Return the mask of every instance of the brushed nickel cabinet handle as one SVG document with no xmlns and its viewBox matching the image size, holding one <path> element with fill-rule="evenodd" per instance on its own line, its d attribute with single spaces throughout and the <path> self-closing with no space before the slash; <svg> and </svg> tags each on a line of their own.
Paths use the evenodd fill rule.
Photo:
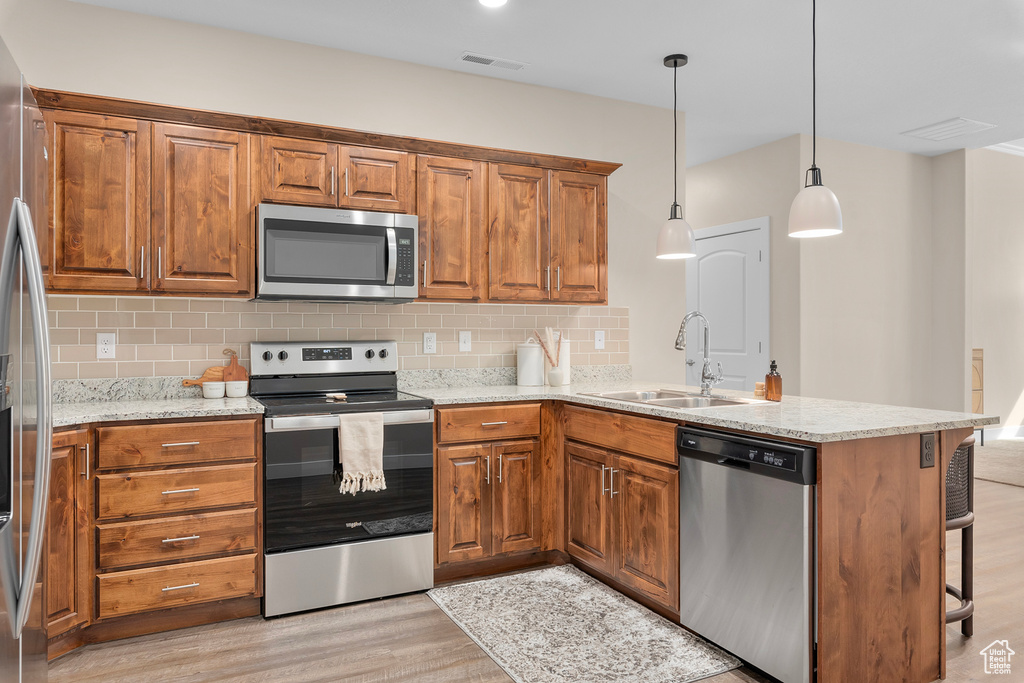
<svg viewBox="0 0 1024 683">
<path fill-rule="evenodd" d="M 604 496 L 609 490 L 605 485 L 605 474 L 608 468 L 602 464 L 601 471 L 602 482 L 601 485 L 601 495 Z"/>
<path fill-rule="evenodd" d="M 194 583 L 183 585 L 171 587 L 166 587 L 162 589 L 162 592 L 174 591 L 184 589 L 192 588 L 197 587 L 200 585 L 198 582 L 194 582 Z"/>
<path fill-rule="evenodd" d="M 198 492 L 200 489 L 197 487 L 184 489 L 174 490 L 161 491 L 161 495 L 171 495 L 176 494 Z"/>
<path fill-rule="evenodd" d="M 561 287 L 561 279 L 560 266 L 556 266 L 556 285 L 557 291 L 560 291 Z"/>
<path fill-rule="evenodd" d="M 610 497 L 614 497 L 616 495 L 621 492 L 615 490 L 614 483 L 614 474 L 620 470 L 612 469 L 610 471 Z"/>
<path fill-rule="evenodd" d="M 158 255 L 157 271 L 156 276 L 158 279 L 163 277 L 162 264 L 162 247 L 158 247 L 157 251 Z"/>
<path fill-rule="evenodd" d="M 330 196 L 334 196 L 336 191 L 335 167 L 332 165 L 330 169 Z"/>
<path fill-rule="evenodd" d="M 145 246 L 143 245 L 140 250 L 140 272 L 139 279 L 145 281 Z"/>
<path fill-rule="evenodd" d="M 165 544 L 168 543 L 181 542 L 185 541 L 198 540 L 200 539 L 200 535 L 192 535 L 190 536 L 164 539 L 160 542 Z"/>
<path fill-rule="evenodd" d="M 427 261 L 424 259 L 422 269 L 422 277 L 423 287 L 426 288 L 427 284 Z"/>
<path fill-rule="evenodd" d="M 486 470 L 485 483 L 490 484 L 490 455 L 485 456 L 486 466 Z"/>
<path fill-rule="evenodd" d="M 88 442 L 82 446 L 79 446 L 80 450 L 84 451 L 85 465 L 84 470 L 81 474 L 85 477 L 87 481 L 91 478 L 90 461 L 90 448 Z"/>
<path fill-rule="evenodd" d="M 349 196 L 349 180 L 348 167 L 344 170 L 345 196 Z"/>
<path fill-rule="evenodd" d="M 546 290 L 549 291 L 551 290 L 551 270 L 550 266 L 545 267 L 546 275 Z"/>
<path fill-rule="evenodd" d="M 502 454 L 498 454 L 498 484 L 502 483 Z"/>
<path fill-rule="evenodd" d="M 196 446 L 200 445 L 200 441 L 193 441 L 191 442 L 186 442 L 166 443 L 160 445 L 164 448 L 177 447 L 192 446 Z"/>
<path fill-rule="evenodd" d="M 483 422 L 482 421 L 481 426 L 487 427 L 485 426 L 493 426 L 504 425 L 508 424 L 508 421 L 497 421 L 493 422 Z"/>
</svg>

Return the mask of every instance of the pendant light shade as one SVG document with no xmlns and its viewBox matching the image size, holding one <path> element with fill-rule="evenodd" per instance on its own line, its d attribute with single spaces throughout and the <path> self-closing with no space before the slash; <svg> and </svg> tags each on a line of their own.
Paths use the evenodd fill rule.
<svg viewBox="0 0 1024 683">
<path fill-rule="evenodd" d="M 687 64 L 688 60 L 687 56 L 682 54 L 673 54 L 664 58 L 664 65 L 673 69 L 673 103 L 674 143 L 673 156 L 674 200 L 671 206 L 669 219 L 661 228 L 658 235 L 656 256 L 660 259 L 683 259 L 696 257 L 696 245 L 693 230 L 683 217 L 682 209 L 677 200 L 678 184 L 677 180 L 678 162 L 677 79 L 678 68 Z"/>
<path fill-rule="evenodd" d="M 788 236 L 802 238 L 823 237 L 839 234 L 843 232 L 841 210 L 838 200 L 833 192 L 822 184 L 820 169 L 816 165 L 816 0 L 812 0 L 812 164 L 805 175 L 805 186 L 794 199 L 790 208 Z"/>
</svg>

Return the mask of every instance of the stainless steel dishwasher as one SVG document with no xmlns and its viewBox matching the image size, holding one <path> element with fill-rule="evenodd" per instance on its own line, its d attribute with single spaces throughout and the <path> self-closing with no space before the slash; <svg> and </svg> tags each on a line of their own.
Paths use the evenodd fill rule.
<svg viewBox="0 0 1024 683">
<path fill-rule="evenodd" d="M 815 631 L 814 604 L 814 496 L 816 448 L 690 427 L 679 427 L 677 436 L 680 459 L 680 623 L 785 683 L 813 681 Z"/>
</svg>

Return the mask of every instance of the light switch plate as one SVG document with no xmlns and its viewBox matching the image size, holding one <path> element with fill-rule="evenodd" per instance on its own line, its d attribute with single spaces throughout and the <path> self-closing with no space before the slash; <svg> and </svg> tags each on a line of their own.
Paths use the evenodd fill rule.
<svg viewBox="0 0 1024 683">
<path fill-rule="evenodd" d="M 459 331 L 459 352 L 468 352 L 472 350 L 472 335 L 471 331 Z"/>
<path fill-rule="evenodd" d="M 97 359 L 115 359 L 116 333 L 97 333 L 96 338 L 96 349 Z"/>
<path fill-rule="evenodd" d="M 595 350 L 603 350 L 605 347 L 605 331 L 601 330 L 595 330 L 594 335 Z"/>
<path fill-rule="evenodd" d="M 425 332 L 423 335 L 423 354 L 436 354 L 437 350 L 436 333 L 430 332 Z"/>
</svg>

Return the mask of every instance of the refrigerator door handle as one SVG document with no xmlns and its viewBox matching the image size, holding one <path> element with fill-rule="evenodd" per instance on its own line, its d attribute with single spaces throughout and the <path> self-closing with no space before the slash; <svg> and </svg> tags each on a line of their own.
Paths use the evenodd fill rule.
<svg viewBox="0 0 1024 683">
<path fill-rule="evenodd" d="M 0 311 L 0 348 L 4 353 L 0 358 L 0 362 L 8 363 L 10 359 L 8 345 L 13 294 L 14 276 L 18 243 L 17 237 L 18 209 L 18 201 L 16 197 L 12 203 L 6 242 L 0 249 Z M 0 519 L 0 583 L 2 587 L 9 620 L 9 626 L 12 634 L 18 633 L 17 626 L 18 585 L 19 577 L 18 554 L 15 548 L 13 529 L 16 517 L 12 514 L 5 519 Z M 12 447 L 10 454 L 9 472 L 14 472 L 13 461 L 15 454 Z M 6 395 L 3 400 L 3 409 L 8 408 Z M 5 393 L 7 388 L 6 383 L 3 389 Z"/>
<path fill-rule="evenodd" d="M 36 374 L 36 456 L 31 524 L 29 530 L 25 566 L 21 578 L 21 587 L 18 597 L 15 637 L 19 638 L 28 619 L 34 587 L 39 573 L 46 526 L 52 445 L 52 414 L 50 376 L 50 350 L 45 290 L 38 247 L 29 207 L 18 199 L 18 232 L 25 264 L 26 278 L 28 285 L 34 342 Z"/>
</svg>

